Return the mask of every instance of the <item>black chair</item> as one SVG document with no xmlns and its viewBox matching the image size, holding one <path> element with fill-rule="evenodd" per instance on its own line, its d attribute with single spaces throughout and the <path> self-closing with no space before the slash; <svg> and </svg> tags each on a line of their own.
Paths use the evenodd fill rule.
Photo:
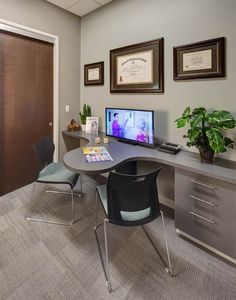
<svg viewBox="0 0 236 300">
<path fill-rule="evenodd" d="M 75 223 L 74 216 L 74 195 L 81 197 L 81 194 L 75 194 L 73 191 L 78 179 L 80 176 L 64 167 L 63 163 L 53 163 L 53 157 L 55 146 L 50 136 L 48 136 L 32 146 L 37 156 L 38 160 L 38 171 L 37 178 L 34 185 L 31 198 L 26 214 L 25 219 L 28 220 L 63 225 L 71 225 Z M 50 221 L 37 218 L 34 218 L 29 216 L 35 190 L 36 185 L 37 183 L 46 184 L 45 192 L 49 193 L 70 194 L 71 196 L 71 211 L 72 217 L 71 222 L 67 223 L 54 221 Z M 61 191 L 53 190 L 47 190 L 47 184 L 61 184 L 70 186 L 70 192 Z M 80 179 L 80 187 L 82 193 L 82 183 Z"/>
<path fill-rule="evenodd" d="M 109 269 L 108 247 L 107 234 L 107 223 L 123 226 L 137 226 L 141 225 L 146 235 L 153 246 L 165 267 L 166 271 L 172 276 L 172 269 L 170 261 L 169 251 L 166 237 L 163 212 L 160 210 L 156 179 L 160 171 L 161 167 L 147 174 L 141 175 L 132 175 L 122 174 L 114 172 L 110 172 L 107 183 L 107 185 L 101 185 L 97 186 L 96 195 L 96 225 L 94 229 L 100 257 L 109 293 L 111 290 L 111 285 Z M 162 216 L 162 222 L 167 253 L 168 265 L 166 263 L 143 225 L 155 220 L 158 216 Z M 102 253 L 97 233 L 97 229 L 102 225 L 104 225 L 105 246 L 105 265 L 104 262 Z M 98 194 L 106 217 L 105 218 L 103 223 L 99 224 L 97 222 L 97 208 Z"/>
</svg>

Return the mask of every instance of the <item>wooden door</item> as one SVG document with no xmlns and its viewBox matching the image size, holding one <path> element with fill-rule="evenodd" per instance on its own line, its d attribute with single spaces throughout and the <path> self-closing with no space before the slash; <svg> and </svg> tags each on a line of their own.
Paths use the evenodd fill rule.
<svg viewBox="0 0 236 300">
<path fill-rule="evenodd" d="M 37 169 L 37 161 L 31 145 L 47 135 L 53 136 L 53 127 L 49 125 L 53 120 L 53 45 L 42 41 L 2 31 L 0 31 L 0 196 L 21 187 L 34 181 Z"/>
</svg>

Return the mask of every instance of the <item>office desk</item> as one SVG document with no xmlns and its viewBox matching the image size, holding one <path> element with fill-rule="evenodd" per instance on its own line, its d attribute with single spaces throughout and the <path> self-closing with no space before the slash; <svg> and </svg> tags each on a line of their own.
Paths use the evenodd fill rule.
<svg viewBox="0 0 236 300">
<path fill-rule="evenodd" d="M 82 150 L 78 148 L 68 152 L 63 159 L 65 166 L 73 171 L 90 175 L 94 175 L 108 172 L 114 169 L 119 165 L 127 161 L 134 160 L 152 160 L 181 169 L 194 172 L 231 183 L 236 185 L 236 162 L 229 161 L 217 158 L 212 165 L 199 162 L 201 161 L 198 154 L 187 151 L 181 151 L 175 155 L 160 152 L 155 149 L 118 142 L 114 140 L 111 140 L 106 146 L 114 161 L 93 163 L 86 163 Z M 63 131 L 63 135 L 74 138 L 81 139 L 87 142 L 86 146 L 99 146 L 94 143 L 95 139 L 98 135 L 87 134 L 81 131 L 71 132 Z M 104 133 L 99 133 L 99 136 L 104 137 Z"/>
<path fill-rule="evenodd" d="M 175 155 L 168 154 L 152 149 L 140 146 L 135 146 L 111 140 L 106 147 L 114 161 L 93 163 L 86 163 L 82 150 L 78 148 L 68 152 L 63 159 L 65 166 L 73 171 L 89 175 L 94 175 L 108 172 L 115 169 L 125 162 L 136 160 L 151 160 L 166 165 L 174 167 L 175 171 L 175 223 L 177 232 L 189 238 L 231 261 L 236 263 L 236 162 L 216 158 L 213 165 L 201 163 L 198 154 L 185 151 L 181 151 Z M 94 146 L 94 143 L 96 135 L 87 134 L 81 131 L 72 133 L 64 131 L 63 136 L 74 138 L 86 141 L 88 146 Z M 104 137 L 103 132 L 99 136 Z"/>
</svg>

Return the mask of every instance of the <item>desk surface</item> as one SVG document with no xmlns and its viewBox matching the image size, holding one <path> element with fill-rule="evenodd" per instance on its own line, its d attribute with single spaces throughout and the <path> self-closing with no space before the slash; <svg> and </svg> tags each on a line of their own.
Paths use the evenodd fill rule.
<svg viewBox="0 0 236 300">
<path fill-rule="evenodd" d="M 108 172 L 114 169 L 123 163 L 135 160 L 147 160 L 156 161 L 173 167 L 198 173 L 228 182 L 236 185 L 236 162 L 217 158 L 215 158 L 214 164 L 201 163 L 198 154 L 187 151 L 181 151 L 175 155 L 160 152 L 155 149 L 152 149 L 141 146 L 136 146 L 119 142 L 112 139 L 106 147 L 114 161 L 91 163 L 87 163 L 80 147 L 66 153 L 63 159 L 64 165 L 68 168 L 79 173 L 91 175 L 95 175 Z M 63 131 L 64 135 L 86 140 L 88 142 L 86 146 L 99 146 L 94 144 L 95 138 L 98 135 L 88 134 L 82 131 L 72 132 Z M 98 134 L 102 137 L 105 136 L 103 132 Z"/>
</svg>

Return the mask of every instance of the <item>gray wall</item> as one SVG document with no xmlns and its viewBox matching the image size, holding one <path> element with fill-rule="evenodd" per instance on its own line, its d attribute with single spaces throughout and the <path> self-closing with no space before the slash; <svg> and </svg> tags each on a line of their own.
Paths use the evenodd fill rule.
<svg viewBox="0 0 236 300">
<path fill-rule="evenodd" d="M 80 89 L 79 85 L 80 79 L 80 18 L 42 0 L 0 0 L 0 18 L 4 19 L 50 33 L 59 36 L 59 100 L 60 104 L 59 108 L 60 112 L 59 115 L 60 131 L 65 129 L 70 119 L 78 116 L 80 104 Z M 60 157 L 62 157 L 65 150 L 64 143 L 60 133 Z M 70 104 L 70 113 L 65 113 L 65 104 Z"/>
<path fill-rule="evenodd" d="M 181 137 L 185 130 L 176 129 L 174 121 L 188 105 L 195 106 L 203 105 L 209 108 L 230 110 L 236 116 L 235 96 L 236 92 L 236 70 L 235 55 L 236 43 L 235 34 L 236 20 L 235 16 L 236 8 L 236 0 L 230 0 L 224 1 L 220 0 L 145 0 L 117 0 L 82 18 L 81 25 L 81 75 L 83 79 L 83 64 L 105 60 L 105 86 L 85 87 L 81 79 L 81 105 L 85 102 L 91 105 L 93 115 L 102 118 L 102 126 L 104 130 L 104 107 L 109 106 L 130 108 L 153 109 L 157 112 L 157 126 L 156 135 L 171 141 L 185 145 L 186 141 Z M 147 95 L 137 94 L 133 95 L 109 94 L 109 50 L 131 44 L 155 39 L 164 36 L 164 45 L 165 93 L 161 95 Z M 227 77 L 223 79 L 211 79 L 174 82 L 172 72 L 173 67 L 172 56 L 172 47 L 222 36 L 226 36 L 226 67 Z M 236 160 L 236 150 L 229 150 L 223 157 Z M 236 130 L 229 135 L 236 141 Z"/>
</svg>

